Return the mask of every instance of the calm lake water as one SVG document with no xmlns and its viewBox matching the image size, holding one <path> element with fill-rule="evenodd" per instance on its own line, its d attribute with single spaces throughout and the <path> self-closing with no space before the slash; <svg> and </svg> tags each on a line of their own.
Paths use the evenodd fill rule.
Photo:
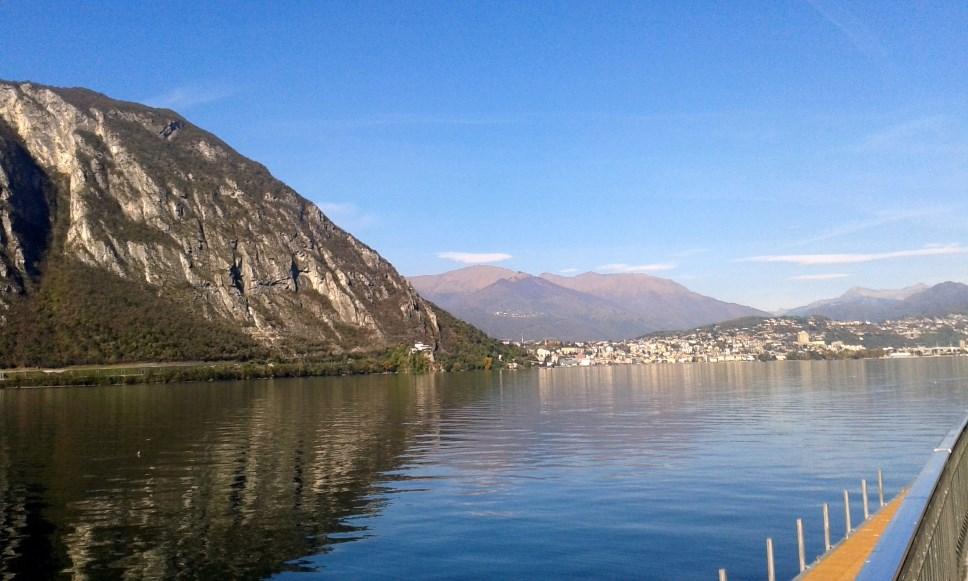
<svg viewBox="0 0 968 581">
<path fill-rule="evenodd" d="M 89 578 L 312 578 L 568 578 L 715 579 L 717 568 L 726 566 L 732 580 L 765 577 L 764 537 L 775 537 L 779 576 L 789 578 L 796 570 L 795 518 L 804 517 L 810 558 L 821 550 L 820 504 L 830 501 L 835 536 L 843 535 L 841 490 L 854 490 L 854 523 L 860 520 L 859 481 L 882 467 L 889 496 L 913 479 L 937 442 L 968 410 L 968 357 L 885 361 L 739 363 L 582 368 L 415 376 L 389 376 L 98 388 L 0 390 L 0 577 L 85 576 Z"/>
</svg>

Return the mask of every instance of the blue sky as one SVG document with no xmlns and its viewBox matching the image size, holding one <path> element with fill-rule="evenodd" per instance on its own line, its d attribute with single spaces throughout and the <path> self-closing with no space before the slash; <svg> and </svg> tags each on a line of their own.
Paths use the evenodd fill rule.
<svg viewBox="0 0 968 581">
<path fill-rule="evenodd" d="M 477 259 L 534 273 L 638 270 L 671 278 L 705 294 L 769 309 L 793 306 L 859 285 L 885 288 L 968 278 L 968 5 L 964 2 L 847 2 L 836 0 L 748 2 L 405 2 L 276 2 L 261 8 L 253 3 L 58 3 L 0 0 L 0 78 L 93 88 L 115 97 L 174 108 L 272 171 L 409 275 L 440 272 Z"/>
</svg>

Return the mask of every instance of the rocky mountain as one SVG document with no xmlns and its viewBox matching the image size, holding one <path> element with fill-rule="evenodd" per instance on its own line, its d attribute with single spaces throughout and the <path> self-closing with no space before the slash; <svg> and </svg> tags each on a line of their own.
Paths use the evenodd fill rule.
<svg viewBox="0 0 968 581">
<path fill-rule="evenodd" d="M 857 320 L 880 321 L 920 315 L 935 316 L 959 312 L 968 312 L 968 285 L 952 282 L 945 282 L 932 286 L 921 284 L 894 290 L 883 290 L 860 288 L 851 289 L 839 297 L 819 301 L 783 312 L 786 315 L 799 316 L 817 315 L 836 320 Z"/>
<path fill-rule="evenodd" d="M 495 336 L 505 338 L 585 340 L 632 338 L 656 330 L 684 329 L 744 316 L 766 316 L 764 312 L 700 295 L 673 281 L 641 274 L 609 274 L 587 273 L 572 277 L 544 274 L 539 277 L 493 266 L 473 266 L 441 274 L 411 277 L 411 282 L 422 295 Z"/>
<path fill-rule="evenodd" d="M 487 339 L 428 304 L 382 256 L 331 222 L 320 209 L 216 137 L 174 112 L 115 100 L 89 90 L 56 88 L 30 83 L 0 82 L 0 366 L 138 360 L 235 357 L 266 350 L 286 354 L 335 354 L 378 350 L 420 341 L 446 352 L 454 343 L 481 343 Z"/>
</svg>

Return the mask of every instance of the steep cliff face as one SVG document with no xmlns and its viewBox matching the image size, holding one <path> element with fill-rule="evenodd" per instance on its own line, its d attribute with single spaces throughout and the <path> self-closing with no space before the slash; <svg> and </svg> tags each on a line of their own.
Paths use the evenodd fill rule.
<svg viewBox="0 0 968 581">
<path fill-rule="evenodd" d="M 111 281 L 102 286 L 124 295 L 124 288 L 148 289 L 159 305 L 239 333 L 255 343 L 293 351 L 373 350 L 416 340 L 436 345 L 441 335 L 435 312 L 380 255 L 332 223 L 318 208 L 272 176 L 264 167 L 239 155 L 223 142 L 172 112 L 119 101 L 86 90 L 53 88 L 34 84 L 0 82 L 0 332 L 10 334 L 13 317 L 43 293 L 49 279 L 64 287 L 48 292 L 46 303 L 53 310 L 70 298 L 72 272 Z M 94 294 L 100 287 L 84 282 Z M 124 302 L 125 296 L 108 298 Z"/>
<path fill-rule="evenodd" d="M 8 125 L 0 118 L 0 322 L 14 297 L 25 292 L 28 279 L 39 275 L 39 267 L 49 243 L 50 229 L 50 186 L 43 171 L 39 168 Z"/>
</svg>

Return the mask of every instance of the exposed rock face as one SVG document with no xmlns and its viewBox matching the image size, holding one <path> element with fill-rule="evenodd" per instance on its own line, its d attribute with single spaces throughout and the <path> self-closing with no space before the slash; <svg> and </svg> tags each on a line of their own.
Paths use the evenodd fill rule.
<svg viewBox="0 0 968 581">
<path fill-rule="evenodd" d="M 4 320 L 3 313 L 14 296 L 25 293 L 27 279 L 37 276 L 39 264 L 48 245 L 50 232 L 50 200 L 47 195 L 49 188 L 45 174 L 36 164 L 8 126 L 0 118 L 0 321 Z"/>
<path fill-rule="evenodd" d="M 151 288 L 161 296 L 187 306 L 197 317 L 229 323 L 263 344 L 311 344 L 334 351 L 373 349 L 419 340 L 435 345 L 441 336 L 434 311 L 383 257 L 332 223 L 317 207 L 271 176 L 263 166 L 239 155 L 223 142 L 173 112 L 117 101 L 91 91 L 0 82 L 0 326 L 14 301 L 29 300 L 32 288 L 41 285 L 45 268 L 55 268 L 54 255 Z"/>
</svg>

